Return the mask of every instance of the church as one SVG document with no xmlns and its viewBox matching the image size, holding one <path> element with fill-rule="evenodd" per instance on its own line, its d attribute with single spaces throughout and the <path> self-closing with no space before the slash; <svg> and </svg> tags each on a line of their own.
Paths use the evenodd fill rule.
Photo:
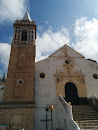
<svg viewBox="0 0 98 130">
<path fill-rule="evenodd" d="M 96 130 L 98 129 L 98 64 L 96 61 L 89 59 L 85 59 L 85 57 L 76 51 L 66 44 L 52 54 L 47 58 L 43 60 L 39 61 L 35 63 L 36 51 L 36 22 L 32 21 L 27 10 L 24 16 L 21 20 L 16 20 L 14 24 L 14 31 L 9 62 L 7 77 L 6 83 L 0 83 L 0 130 L 81 130 L 87 129 Z"/>
</svg>

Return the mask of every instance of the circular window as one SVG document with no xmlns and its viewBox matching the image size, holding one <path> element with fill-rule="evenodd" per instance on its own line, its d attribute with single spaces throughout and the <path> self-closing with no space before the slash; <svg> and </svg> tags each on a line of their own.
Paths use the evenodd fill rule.
<svg viewBox="0 0 98 130">
<path fill-rule="evenodd" d="M 45 74 L 44 73 L 40 73 L 40 77 L 43 78 L 45 78 Z"/>
<path fill-rule="evenodd" d="M 71 62 L 69 60 L 65 60 L 65 63 L 68 64 Z"/>
<path fill-rule="evenodd" d="M 93 74 L 93 77 L 96 79 L 98 79 L 98 75 L 97 74 Z"/>
<path fill-rule="evenodd" d="M 20 79 L 16 82 L 20 85 L 23 84 L 23 80 L 21 79 Z"/>
</svg>

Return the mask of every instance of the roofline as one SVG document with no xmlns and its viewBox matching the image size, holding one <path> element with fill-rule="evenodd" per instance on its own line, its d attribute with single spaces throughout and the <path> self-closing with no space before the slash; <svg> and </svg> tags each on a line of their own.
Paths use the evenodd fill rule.
<svg viewBox="0 0 98 130">
<path fill-rule="evenodd" d="M 79 53 L 75 50 L 66 44 L 64 45 L 53 53 L 49 56 L 49 57 L 53 57 L 51 56 L 54 54 L 65 46 L 67 46 L 71 49 L 73 50 L 84 58 L 86 58 L 81 54 Z"/>
</svg>

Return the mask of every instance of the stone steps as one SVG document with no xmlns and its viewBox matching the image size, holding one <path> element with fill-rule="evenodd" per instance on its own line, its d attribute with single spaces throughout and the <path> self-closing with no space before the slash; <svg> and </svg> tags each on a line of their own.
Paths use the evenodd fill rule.
<svg viewBox="0 0 98 130">
<path fill-rule="evenodd" d="M 97 116 L 94 112 L 94 114 L 84 114 L 80 115 L 82 114 L 75 115 L 78 117 L 78 116 L 81 117 L 79 116 L 83 117 L 85 116 L 86 117 L 98 117 L 98 114 Z M 74 117 L 75 117 L 76 116 L 74 116 Z"/>
<path fill-rule="evenodd" d="M 88 105 L 77 105 L 75 106 L 76 105 L 72 106 L 73 116 L 73 118 L 79 126 L 81 130 L 98 130 L 98 113 Z"/>
<path fill-rule="evenodd" d="M 98 127 L 97 126 L 93 127 L 95 126 L 84 126 L 86 127 L 81 126 L 81 130 L 98 130 Z"/>
<path fill-rule="evenodd" d="M 94 123 L 94 120 L 93 121 L 91 120 L 93 122 L 85 121 L 85 122 L 82 122 L 80 121 L 80 122 L 76 122 L 78 124 L 81 129 L 82 130 L 84 129 L 84 130 L 98 130 L 98 121 L 96 122 L 96 119 Z M 96 122 L 96 123 L 95 122 Z"/>
<path fill-rule="evenodd" d="M 82 121 L 85 120 L 83 121 L 88 120 L 96 120 L 96 118 L 81 118 L 83 119 L 79 118 L 76 120 L 75 121 L 79 120 L 77 121 Z"/>
</svg>

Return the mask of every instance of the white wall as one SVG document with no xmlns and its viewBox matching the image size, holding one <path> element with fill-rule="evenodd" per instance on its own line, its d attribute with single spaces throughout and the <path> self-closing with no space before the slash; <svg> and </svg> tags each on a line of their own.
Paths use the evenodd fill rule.
<svg viewBox="0 0 98 130">
<path fill-rule="evenodd" d="M 61 68 L 61 71 L 64 72 L 64 70 L 63 66 L 65 63 L 65 59 L 69 58 L 68 57 L 64 57 L 64 55 L 61 49 L 60 49 L 54 53 L 48 58 L 44 60 L 40 61 L 35 64 L 35 96 L 36 112 L 35 116 L 36 124 L 36 130 L 39 130 L 39 128 L 44 130 L 45 128 L 45 122 L 40 121 L 45 118 L 46 113 L 45 109 L 51 105 L 52 105 L 55 107 L 54 114 L 54 127 L 57 128 L 61 125 L 60 127 L 64 129 L 64 125 L 65 124 L 60 123 L 60 121 L 64 123 L 63 121 L 64 121 L 63 115 L 61 114 L 62 112 L 59 113 L 57 110 L 57 106 L 56 101 L 57 100 L 56 93 L 56 81 L 54 75 L 56 72 L 56 68 L 59 72 Z M 94 79 L 93 76 L 93 74 L 98 74 L 98 63 L 92 62 L 94 61 L 85 60 L 85 58 L 81 55 L 67 46 L 67 53 L 70 57 L 74 65 L 74 72 L 81 72 L 82 75 L 85 75 L 85 82 L 87 90 L 87 97 L 93 96 L 92 95 L 92 93 L 95 93 L 96 96 L 98 96 L 98 79 Z M 45 78 L 40 78 L 40 76 L 39 76 L 41 72 L 45 73 Z M 59 120 L 58 117 L 61 119 Z M 39 126 L 37 125 L 38 123 L 39 125 Z M 56 115 L 60 115 L 58 116 Z M 48 114 L 49 116 L 49 113 Z M 48 124 L 49 126 L 49 123 Z"/>
<path fill-rule="evenodd" d="M 55 58 L 51 58 L 53 57 L 49 58 L 45 60 L 41 61 L 37 63 L 36 62 L 35 71 L 35 100 L 37 104 L 51 104 L 56 98 L 56 81 L 54 77 L 55 72 L 56 74 L 56 69 L 59 70 L 61 69 L 63 72 L 63 65 L 65 61 L 65 59 Z M 93 96 L 92 95 L 93 92 L 97 97 L 98 95 L 98 79 L 94 79 L 93 76 L 93 74 L 98 74 L 98 63 L 96 63 L 92 61 L 86 60 L 83 58 L 73 58 L 74 66 L 74 71 L 76 72 L 77 70 L 82 72 L 82 75 L 85 75 L 85 82 L 87 90 L 87 97 Z M 40 76 L 39 76 L 41 72 L 44 72 L 46 76 L 44 79 L 40 78 Z"/>
</svg>

